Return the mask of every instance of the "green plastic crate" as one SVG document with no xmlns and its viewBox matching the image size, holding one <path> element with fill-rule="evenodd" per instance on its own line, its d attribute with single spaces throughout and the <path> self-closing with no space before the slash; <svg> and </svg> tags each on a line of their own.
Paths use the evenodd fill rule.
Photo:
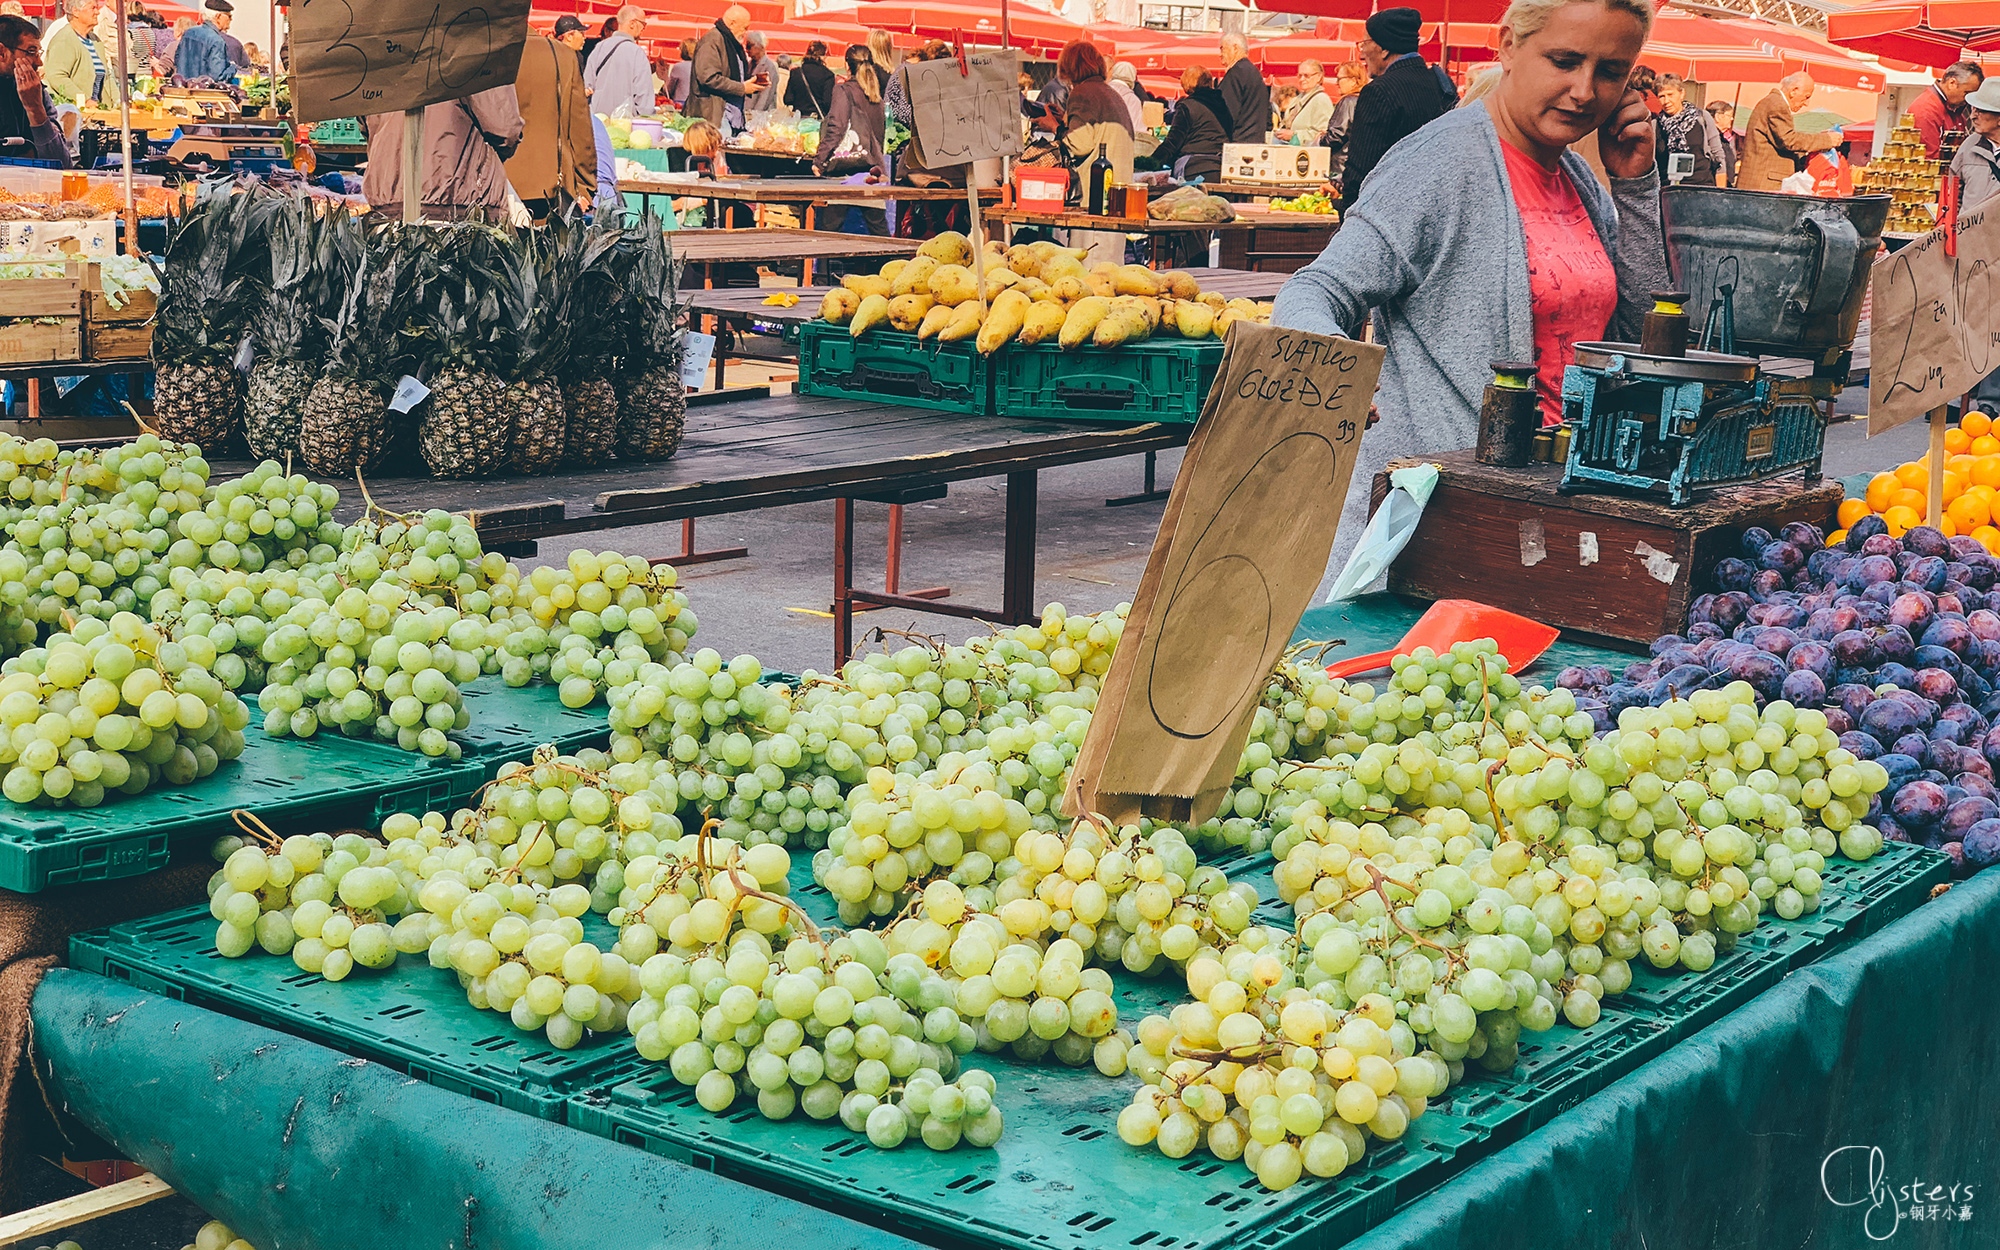
<svg viewBox="0 0 2000 1250">
<path fill-rule="evenodd" d="M 610 736 L 606 706 L 600 701 L 582 708 L 568 708 L 559 700 L 556 683 L 536 680 L 520 688 L 509 687 L 498 676 L 488 675 L 461 689 L 472 723 L 451 736 L 462 744 L 465 757 L 492 768 L 506 762 L 529 759 L 540 746 L 552 745 L 563 755 L 588 747 L 608 747 Z"/>
<path fill-rule="evenodd" d="M 558 1050 L 542 1035 L 519 1031 L 500 1013 L 472 1008 L 452 973 L 431 968 L 424 956 L 401 955 L 392 970 L 357 969 L 339 984 L 300 970 L 289 957 L 258 952 L 227 960 L 213 949 L 215 922 L 204 905 L 73 937 L 69 958 L 73 967 L 329 1046 L 384 1065 L 431 1084 L 547 1120 L 562 1121 L 572 1094 L 602 1081 L 634 1055 L 624 1034 L 587 1039 L 572 1050 Z M 591 939 L 607 946 L 616 936 L 595 914 L 585 917 Z"/>
<path fill-rule="evenodd" d="M 992 413 L 992 370 L 969 339 L 954 342 L 920 341 L 913 334 L 877 328 L 856 339 L 845 327 L 814 320 L 803 325 L 799 342 L 799 391 L 804 394 L 842 398 L 864 398 L 892 404 L 979 415 Z"/>
<path fill-rule="evenodd" d="M 1835 856 L 1825 864 L 1819 910 L 1789 922 L 1767 913 L 1757 929 L 1743 938 L 1743 943 L 1761 949 L 1785 951 L 1791 970 L 1808 965 L 1910 913 L 1927 900 L 1935 887 L 1949 881 L 1949 859 L 1944 853 L 1912 844 L 1891 842 L 1876 856 L 1862 863 Z"/>
<path fill-rule="evenodd" d="M 230 813 L 245 808 L 284 833 L 294 818 L 316 830 L 373 824 L 392 811 L 444 808 L 472 794 L 488 775 L 478 762 L 450 762 L 325 732 L 309 740 L 270 737 L 254 726 L 245 732 L 245 750 L 238 760 L 224 763 L 209 777 L 184 787 L 162 786 L 136 796 L 118 796 L 93 809 L 60 809 L 0 804 L 0 887 L 24 893 L 64 885 L 140 875 L 166 865 L 172 844 L 236 832 Z"/>
<path fill-rule="evenodd" d="M 1007 1128 L 995 1149 L 960 1148 L 940 1156 L 914 1143 L 883 1152 L 835 1122 L 767 1121 L 746 1101 L 719 1116 L 708 1113 L 660 1065 L 635 1064 L 627 1079 L 573 1100 L 569 1125 L 820 1206 L 941 1247 L 1006 1247 L 1012 1250 L 1091 1250 L 1128 1246 L 1182 1250 L 1251 1246 L 1263 1250 L 1336 1245 L 1379 1223 L 1401 1204 L 1427 1191 L 1468 1158 L 1478 1138 L 1450 1123 L 1418 1120 L 1404 1140 L 1378 1146 L 1359 1164 L 1333 1180 L 1306 1180 L 1281 1193 L 1267 1193 L 1240 1162 L 1224 1163 L 1201 1151 L 1181 1160 L 1124 1145 L 1115 1134 L 1115 1117 L 1137 1086 L 1136 1078 L 1108 1079 L 1091 1070 L 1020 1064 L 995 1056 L 973 1055 L 970 1062 L 994 1073 Z"/>
<path fill-rule="evenodd" d="M 1088 347 L 1066 351 L 1052 344 L 1008 348 L 994 356 L 994 414 L 1020 418 L 1197 423 L 1209 388 L 1220 366 L 1224 345 L 1215 339 L 1200 342 L 1161 340 L 1137 345 L 1103 349 Z"/>
<path fill-rule="evenodd" d="M 357 118 L 345 118 L 319 122 L 312 128 L 311 141 L 317 144 L 357 144 L 366 141 Z"/>
<path fill-rule="evenodd" d="M 1739 940 L 1731 950 L 1719 951 L 1711 968 L 1699 973 L 1678 969 L 1666 973 L 1655 969 L 1641 955 L 1631 962 L 1633 981 L 1627 992 L 1612 999 L 1622 1010 L 1654 1019 L 1667 1026 L 1674 1041 L 1682 1040 L 1727 1015 L 1776 984 L 1792 966 L 1790 951 L 1755 946 Z"/>
</svg>

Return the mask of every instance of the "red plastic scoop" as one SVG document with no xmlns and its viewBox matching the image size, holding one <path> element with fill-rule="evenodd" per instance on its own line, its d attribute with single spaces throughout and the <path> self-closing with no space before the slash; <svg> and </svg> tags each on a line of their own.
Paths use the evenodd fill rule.
<svg viewBox="0 0 2000 1250">
<path fill-rule="evenodd" d="M 1434 602 L 1392 650 L 1346 658 L 1328 666 L 1329 676 L 1348 677 L 1388 667 L 1393 658 L 1424 645 L 1441 654 L 1457 642 L 1493 638 L 1512 672 L 1519 672 L 1540 656 L 1558 637 L 1559 629 L 1510 612 L 1470 600 L 1442 600 Z"/>
</svg>

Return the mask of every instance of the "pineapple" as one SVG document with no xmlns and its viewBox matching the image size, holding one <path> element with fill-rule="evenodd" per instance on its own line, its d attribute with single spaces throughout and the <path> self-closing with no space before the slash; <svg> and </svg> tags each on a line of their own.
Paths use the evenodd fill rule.
<svg viewBox="0 0 2000 1250">
<path fill-rule="evenodd" d="M 606 214 L 611 227 L 594 229 L 569 283 L 574 289 L 571 317 L 571 349 L 561 383 L 566 420 L 564 463 L 588 468 L 613 460 L 617 449 L 619 414 L 617 390 L 613 383 L 614 358 L 624 337 L 627 278 L 635 258 L 634 249 L 622 245 L 626 235 L 612 214 Z"/>
<path fill-rule="evenodd" d="M 342 478 L 374 468 L 388 448 L 391 435 L 387 395 L 398 366 L 397 335 L 405 322 L 420 243 L 397 229 L 381 228 L 371 234 L 335 317 L 325 323 L 328 342 L 327 363 L 306 397 L 297 432 L 298 451 L 306 466 L 318 474 Z"/>
<path fill-rule="evenodd" d="M 438 231 L 434 251 L 434 292 L 425 299 L 436 368 L 428 383 L 430 391 L 418 433 L 418 452 L 434 477 L 484 478 L 505 467 L 511 439 L 507 386 L 496 367 L 517 355 L 521 327 L 503 314 L 502 293 L 520 286 L 525 258 L 514 236 L 479 224 L 461 224 Z"/>
<path fill-rule="evenodd" d="M 172 221 L 164 265 L 153 265 L 161 287 L 154 342 L 156 423 L 163 439 L 197 444 L 211 456 L 222 454 L 237 428 L 241 398 L 240 379 L 233 365 L 248 319 L 261 297 L 256 273 L 266 267 L 267 228 L 278 200 L 259 194 L 214 195 Z"/>
<path fill-rule="evenodd" d="M 299 426 L 307 398 L 324 362 L 327 334 L 323 315 L 336 310 L 338 296 L 352 283 L 363 243 L 363 230 L 346 211 L 321 214 L 309 196 L 288 197 L 272 223 L 270 234 L 270 285 L 268 298 L 253 315 L 252 327 L 257 343 L 257 358 L 249 374 L 243 414 L 243 433 L 253 457 L 279 459 L 297 450 Z"/>
<path fill-rule="evenodd" d="M 527 260 L 520 268 L 520 281 L 502 293 L 505 313 L 520 327 L 520 343 L 504 399 L 511 431 L 506 467 L 511 472 L 536 474 L 552 472 L 563 460 L 565 447 L 564 397 L 554 372 L 570 352 L 573 305 L 577 292 L 576 276 L 595 237 L 611 247 L 619 241 L 619 233 L 601 230 L 592 235 L 572 205 L 552 214 L 543 228 L 522 234 Z"/>
<path fill-rule="evenodd" d="M 632 335 L 620 379 L 618 446 L 621 457 L 656 461 L 672 457 L 679 448 L 685 424 L 686 398 L 680 375 L 683 309 L 677 300 L 676 268 L 660 218 L 649 211 L 637 228 L 635 259 L 629 283 Z"/>
</svg>

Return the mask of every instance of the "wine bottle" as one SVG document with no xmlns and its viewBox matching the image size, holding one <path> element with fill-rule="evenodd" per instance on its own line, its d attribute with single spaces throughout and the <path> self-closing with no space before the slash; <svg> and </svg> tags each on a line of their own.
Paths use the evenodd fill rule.
<svg viewBox="0 0 2000 1250">
<path fill-rule="evenodd" d="M 1097 156 L 1091 163 L 1088 173 L 1086 205 L 1088 214 L 1101 216 L 1108 214 L 1110 207 L 1110 193 L 1113 177 L 1113 166 L 1107 156 L 1107 144 L 1101 142 Z"/>
</svg>

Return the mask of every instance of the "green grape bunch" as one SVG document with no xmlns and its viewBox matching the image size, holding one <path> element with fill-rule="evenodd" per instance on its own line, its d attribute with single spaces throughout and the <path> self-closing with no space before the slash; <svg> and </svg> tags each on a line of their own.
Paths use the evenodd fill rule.
<svg viewBox="0 0 2000 1250">
<path fill-rule="evenodd" d="M 107 621 L 89 616 L 0 665 L 0 768 L 0 791 L 13 804 L 95 808 L 113 794 L 136 795 L 158 784 L 186 785 L 212 774 L 221 763 L 240 757 L 250 711 L 210 670 L 217 657 L 204 640 L 184 644 L 167 640 L 133 613 L 120 612 Z"/>
</svg>

